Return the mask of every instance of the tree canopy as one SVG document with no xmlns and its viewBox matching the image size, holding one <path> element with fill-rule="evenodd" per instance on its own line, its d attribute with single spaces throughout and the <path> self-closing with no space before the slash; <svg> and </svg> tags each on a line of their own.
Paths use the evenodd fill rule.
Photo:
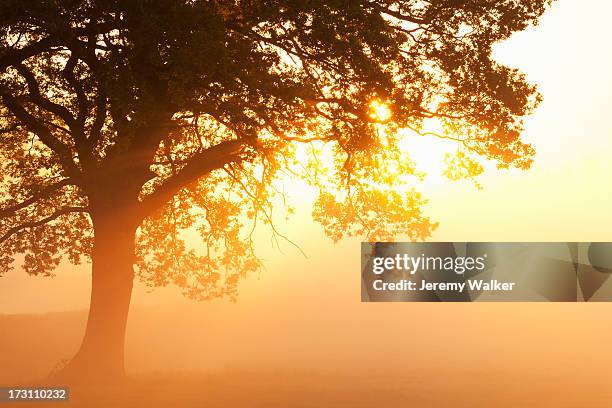
<svg viewBox="0 0 612 408">
<path fill-rule="evenodd" d="M 91 256 L 97 221 L 110 212 L 117 221 L 137 226 L 134 254 L 137 275 L 152 286 L 176 283 L 195 299 L 235 295 L 238 279 L 259 267 L 250 236 L 257 222 L 274 226 L 273 206 L 280 193 L 278 180 L 288 176 L 306 179 L 319 193 L 312 215 L 333 240 L 354 234 L 369 240 L 389 240 L 400 235 L 417 240 L 427 238 L 436 225 L 420 211 L 424 199 L 412 186 L 419 173 L 409 155 L 398 147 L 401 130 L 456 140 L 462 149 L 448 175 L 454 179 L 479 170 L 471 158 L 476 156 L 495 161 L 499 167 L 529 168 L 534 149 L 520 140 L 524 117 L 538 105 L 539 95 L 518 70 L 501 65 L 492 58 L 492 46 L 536 22 L 550 1 L 482 0 L 298 0 L 227 1 L 183 0 L 0 0 L 0 48 L 0 275 L 11 269 L 20 253 L 26 273 L 50 275 L 64 257 L 75 263 Z M 202 237 L 203 249 L 186 244 L 184 230 L 196 229 Z M 442 124 L 444 133 L 431 135 L 423 129 L 423 122 L 433 117 Z"/>
</svg>

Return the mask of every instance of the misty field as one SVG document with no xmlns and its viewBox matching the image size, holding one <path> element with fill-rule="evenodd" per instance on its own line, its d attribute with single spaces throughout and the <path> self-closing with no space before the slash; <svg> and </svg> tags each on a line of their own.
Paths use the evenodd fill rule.
<svg viewBox="0 0 612 408">
<path fill-rule="evenodd" d="M 579 388 L 555 378 L 522 378 L 515 376 L 481 372 L 465 372 L 463 376 L 456 377 L 457 373 L 427 373 L 425 377 L 417 373 L 391 376 L 370 376 L 367 372 L 351 373 L 341 372 L 321 374 L 302 372 L 226 372 L 214 374 L 188 373 L 136 375 L 123 385 L 99 387 L 73 387 L 70 406 L 87 407 L 364 407 L 513 407 L 521 406 L 554 407 L 609 407 L 610 391 L 599 387 Z M 17 404 L 21 406 L 67 406 L 62 404 Z"/>
<path fill-rule="evenodd" d="M 608 354 L 603 349 L 600 358 L 596 358 L 598 328 L 593 326 L 583 339 L 568 337 L 556 320 L 532 329 L 517 347 L 502 341 L 518 328 L 515 324 L 487 335 L 482 325 L 476 337 L 476 322 L 467 319 L 453 328 L 459 336 L 452 342 L 432 327 L 429 333 L 411 337 L 382 324 L 378 327 L 390 336 L 385 340 L 358 333 L 359 317 L 355 315 L 335 331 L 331 322 L 319 319 L 318 325 L 328 336 L 312 330 L 312 322 L 306 318 L 292 326 L 280 316 L 266 323 L 245 318 L 223 326 L 223 321 L 188 313 L 162 309 L 137 309 L 131 317 L 127 348 L 129 380 L 121 385 L 95 387 L 72 387 L 72 406 L 95 407 L 449 407 L 508 407 L 527 406 L 550 407 L 607 407 L 612 399 L 612 391 L 606 386 Z M 34 384 L 77 347 L 85 322 L 86 312 L 67 312 L 42 315 L 0 315 L 0 386 Z M 578 328 L 574 314 L 566 318 Z M 546 345 L 546 340 L 559 339 Z M 417 322 L 423 328 L 425 320 Z"/>
</svg>

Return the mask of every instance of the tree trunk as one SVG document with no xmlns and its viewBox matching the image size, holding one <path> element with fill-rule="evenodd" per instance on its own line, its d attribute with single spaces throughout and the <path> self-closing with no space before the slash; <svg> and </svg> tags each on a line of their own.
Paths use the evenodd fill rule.
<svg viewBox="0 0 612 408">
<path fill-rule="evenodd" d="M 94 246 L 92 256 L 92 282 L 90 308 L 85 334 L 79 350 L 73 359 L 58 374 L 56 378 L 72 382 L 79 381 L 112 382 L 123 379 L 125 375 L 124 361 L 125 333 L 132 290 L 134 273 L 133 269 L 136 225 L 126 214 L 115 210 L 104 216 L 92 214 L 94 229 Z"/>
</svg>

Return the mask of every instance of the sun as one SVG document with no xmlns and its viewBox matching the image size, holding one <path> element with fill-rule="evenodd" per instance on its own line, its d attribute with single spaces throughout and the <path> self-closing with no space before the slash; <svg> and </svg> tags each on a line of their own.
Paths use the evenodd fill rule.
<svg viewBox="0 0 612 408">
<path fill-rule="evenodd" d="M 420 170 L 424 171 L 428 174 L 440 175 L 444 170 L 444 165 L 443 160 L 446 154 L 454 148 L 456 151 L 456 146 L 446 140 L 441 140 L 429 137 L 421 136 L 413 130 L 408 128 L 397 129 L 397 140 L 398 146 L 401 151 L 410 155 L 411 160 L 415 161 Z M 377 123 L 377 128 L 379 132 L 386 132 L 385 124 L 392 120 L 393 112 L 389 101 L 384 101 L 380 99 L 373 99 L 369 105 L 370 110 L 369 113 L 370 118 Z M 423 122 L 422 128 L 423 132 L 432 132 L 441 134 L 445 133 L 441 122 L 435 119 L 428 119 Z"/>
<path fill-rule="evenodd" d="M 392 112 L 389 106 L 388 102 L 384 102 L 379 100 L 373 100 L 370 104 L 370 117 L 377 122 L 382 123 L 386 122 L 390 120 L 392 116 Z"/>
<path fill-rule="evenodd" d="M 447 180 L 442 177 L 445 167 L 444 157 L 449 153 L 456 152 L 457 148 L 456 142 L 423 135 L 410 128 L 396 128 L 388 126 L 394 118 L 394 113 L 390 102 L 379 99 L 370 101 L 368 114 L 376 128 L 377 133 L 383 140 L 381 147 L 387 148 L 385 143 L 391 143 L 395 144 L 404 160 L 408 160 L 415 163 L 417 171 L 427 176 L 427 187 L 437 187 Z M 318 168 L 317 172 L 324 168 L 326 172 L 333 172 L 335 168 L 336 154 L 333 143 L 318 140 L 307 143 L 292 142 L 292 152 L 295 165 L 287 173 L 282 175 L 277 181 L 276 189 L 302 202 L 312 201 L 317 193 L 317 189 L 310 186 L 304 181 L 298 180 L 300 175 L 312 170 L 314 165 Z M 444 134 L 443 123 L 435 119 L 425 119 L 420 129 L 425 134 L 430 133 Z M 305 138 L 317 136 L 313 133 L 308 133 Z M 387 170 L 392 170 L 393 166 L 389 165 Z"/>
</svg>

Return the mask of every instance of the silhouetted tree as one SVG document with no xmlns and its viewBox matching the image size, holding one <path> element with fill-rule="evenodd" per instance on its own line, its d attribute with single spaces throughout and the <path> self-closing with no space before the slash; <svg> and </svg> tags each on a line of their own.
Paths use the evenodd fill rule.
<svg viewBox="0 0 612 408">
<path fill-rule="evenodd" d="M 50 275 L 63 257 L 77 264 L 83 257 L 92 261 L 91 309 L 82 346 L 63 372 L 67 375 L 93 373 L 104 378 L 124 373 L 124 336 L 134 275 L 153 286 L 176 283 L 194 298 L 235 296 L 237 280 L 260 265 L 252 250 L 250 232 L 257 221 L 272 225 L 272 207 L 283 174 L 303 177 L 320 191 L 312 214 L 334 240 L 352 234 L 371 239 L 390 239 L 399 234 L 423 240 L 435 226 L 419 211 L 424 199 L 411 187 L 411 178 L 419 177 L 413 163 L 397 145 L 400 127 L 425 135 L 423 120 L 435 117 L 444 127 L 444 133 L 433 135 L 453 139 L 462 147 L 452 178 L 481 171 L 469 158 L 475 155 L 496 161 L 500 167 L 528 168 L 534 151 L 520 140 L 522 118 L 538 104 L 539 96 L 519 71 L 498 64 L 491 58 L 492 45 L 536 22 L 549 1 L 481 0 L 361 0 L 244 1 L 178 0 L 2 0 L 0 60 L 1 140 L 0 274 L 12 269 L 17 255 L 23 255 L 23 267 L 29 274 Z M 200 231 L 203 249 L 185 242 L 184 230 Z"/>
</svg>

